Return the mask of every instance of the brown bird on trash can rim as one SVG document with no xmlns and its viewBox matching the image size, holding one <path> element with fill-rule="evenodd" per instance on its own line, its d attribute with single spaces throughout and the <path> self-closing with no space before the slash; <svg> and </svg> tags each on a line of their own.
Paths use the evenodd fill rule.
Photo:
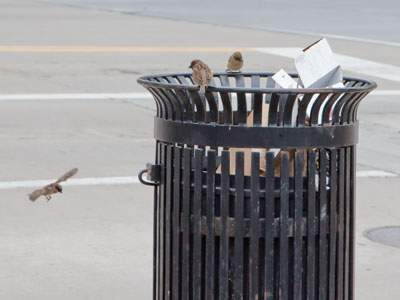
<svg viewBox="0 0 400 300">
<path fill-rule="evenodd" d="M 234 52 L 230 57 L 228 61 L 227 68 L 226 72 L 233 72 L 235 71 L 240 72 L 242 67 L 243 67 L 243 58 L 241 53 L 239 52 Z"/>
<path fill-rule="evenodd" d="M 33 202 L 38 198 L 43 195 L 47 200 L 47 201 L 51 200 L 51 195 L 55 194 L 56 193 L 62 193 L 63 188 L 60 184 L 60 182 L 66 181 L 68 179 L 73 176 L 78 172 L 78 168 L 74 168 L 62 176 L 56 181 L 43 187 L 43 188 L 36 190 L 30 194 L 29 195 L 29 199 Z"/>
<path fill-rule="evenodd" d="M 191 62 L 191 63 L 189 67 L 193 70 L 193 79 L 194 83 L 199 85 L 200 89 L 199 92 L 204 94 L 207 86 L 210 84 L 212 77 L 212 73 L 210 68 L 203 62 L 200 60 L 196 59 Z"/>
</svg>

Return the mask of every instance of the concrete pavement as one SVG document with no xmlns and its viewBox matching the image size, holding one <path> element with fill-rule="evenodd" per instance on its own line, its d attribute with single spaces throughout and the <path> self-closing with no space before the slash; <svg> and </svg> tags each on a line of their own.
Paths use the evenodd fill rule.
<svg viewBox="0 0 400 300">
<path fill-rule="evenodd" d="M 400 39 L 397 29 L 400 25 L 400 21 L 395 12 L 399 10 L 399 3 L 395 0 L 374 1 L 370 0 L 354 0 L 350 2 L 345 0 L 328 1 L 310 0 L 300 2 L 292 0 L 269 1 L 257 0 L 246 2 L 236 0 L 221 0 L 216 2 L 211 0 L 195 1 L 174 1 L 154 0 L 150 1 L 132 0 L 43 0 L 50 3 L 57 3 L 100 10 L 119 12 L 129 14 L 160 17 L 188 21 L 237 27 L 259 29 L 293 33 L 312 34 L 319 34 L 327 37 L 338 36 L 345 38 L 381 41 L 388 44 L 392 43 L 400 45 Z"/>
</svg>

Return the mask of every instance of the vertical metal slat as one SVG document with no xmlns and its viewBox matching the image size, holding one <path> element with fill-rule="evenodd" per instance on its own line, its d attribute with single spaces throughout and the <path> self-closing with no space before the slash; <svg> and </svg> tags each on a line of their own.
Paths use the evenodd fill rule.
<svg viewBox="0 0 400 300">
<path fill-rule="evenodd" d="M 172 299 L 179 299 L 179 294 L 180 280 L 179 276 L 180 268 L 179 269 L 180 262 L 179 251 L 180 245 L 180 208 L 181 192 L 180 194 L 181 178 L 181 147 L 174 147 L 174 171 L 173 194 L 173 208 L 172 223 L 173 229 L 172 231 L 173 235 L 172 239 L 173 243 L 172 260 Z"/>
<path fill-rule="evenodd" d="M 250 299 L 259 299 L 259 292 L 258 288 L 259 282 L 259 276 L 258 272 L 259 268 L 259 238 L 260 234 L 259 221 L 259 195 L 260 185 L 259 181 L 260 163 L 260 154 L 254 151 L 251 155 L 251 200 L 250 223 L 250 276 L 249 281 L 250 295 Z"/>
<path fill-rule="evenodd" d="M 221 213 L 220 220 L 220 228 L 221 232 L 220 245 L 220 270 L 219 274 L 220 278 L 219 283 L 219 300 L 228 300 L 229 294 L 229 280 L 228 276 L 229 268 L 229 237 L 228 233 L 229 205 L 229 184 L 230 152 L 224 149 L 221 154 L 221 200 L 220 209 Z"/>
<path fill-rule="evenodd" d="M 279 120 L 278 119 L 278 111 L 280 99 L 280 95 L 276 93 L 273 93 L 269 99 L 270 99 L 269 105 L 268 120 L 268 125 L 271 126 L 278 125 Z"/>
<path fill-rule="evenodd" d="M 316 252 L 315 243 L 315 191 L 316 159 L 316 155 L 314 150 L 308 150 L 308 185 L 307 198 L 308 202 L 307 209 L 307 300 L 314 300 L 315 294 L 315 250 Z"/>
<path fill-rule="evenodd" d="M 280 181 L 281 179 L 280 194 L 280 227 L 279 238 L 280 260 L 279 264 L 280 268 L 279 277 L 280 282 L 279 285 L 279 295 L 281 300 L 288 300 L 289 280 L 289 236 L 289 169 L 289 156 L 287 152 L 281 152 Z"/>
<path fill-rule="evenodd" d="M 167 149 L 166 174 L 166 192 L 165 215 L 165 270 L 164 274 L 165 278 L 165 299 L 168 300 L 171 298 L 171 282 L 170 278 L 172 273 L 171 270 L 172 265 L 171 262 L 171 210 L 172 204 L 171 206 L 172 178 L 172 146 L 168 144 Z"/>
<path fill-rule="evenodd" d="M 165 218 L 165 193 L 166 183 L 165 185 L 166 171 L 164 166 L 162 169 L 160 189 L 161 191 L 159 209 L 159 279 L 158 286 L 159 300 L 164 299 L 164 284 L 165 262 L 164 260 L 165 246 L 164 238 L 165 234 L 165 222 L 164 224 Z M 166 145 L 161 143 L 161 162 L 165 167 L 166 157 Z"/>
<path fill-rule="evenodd" d="M 344 233 L 344 185 L 345 181 L 344 166 L 344 161 L 345 153 L 342 147 L 339 151 L 339 165 L 338 170 L 339 170 L 338 203 L 339 216 L 338 225 L 338 242 L 337 273 L 337 291 L 336 300 L 348 300 L 343 298 L 343 285 L 344 269 L 343 271 L 344 263 L 344 239 L 343 241 Z"/>
<path fill-rule="evenodd" d="M 215 200 L 215 180 L 216 158 L 216 150 L 208 150 L 207 153 L 207 174 L 206 211 L 206 299 L 212 300 L 214 299 L 215 281 L 215 237 L 214 222 Z"/>
<path fill-rule="evenodd" d="M 158 284 L 159 280 L 159 254 L 160 249 L 159 244 L 159 229 L 160 231 L 159 214 L 160 210 L 159 203 L 159 199 L 161 199 L 161 195 L 160 191 L 161 189 L 161 185 L 155 187 L 154 196 L 154 220 L 153 227 L 154 225 L 153 232 L 154 236 L 153 261 L 153 300 L 159 300 L 159 288 Z M 161 158 L 161 143 L 157 142 L 156 147 L 156 163 L 160 164 Z"/>
<path fill-rule="evenodd" d="M 258 75 L 252 75 L 251 78 L 251 87 L 254 88 L 259 88 L 260 86 L 260 76 Z M 254 107 L 254 95 L 256 94 L 252 94 L 251 97 L 252 97 L 251 100 L 251 108 L 253 111 Z M 262 95 L 261 96 L 262 98 Z"/>
<path fill-rule="evenodd" d="M 350 179 L 350 172 L 351 168 L 350 153 L 351 149 L 348 146 L 345 151 L 345 210 L 345 215 L 344 232 L 345 236 L 344 238 L 345 242 L 344 257 L 344 299 L 349 300 L 349 281 L 350 277 L 349 277 L 350 241 L 350 227 L 351 209 L 350 200 L 351 202 L 350 196 L 351 192 Z"/>
<path fill-rule="evenodd" d="M 182 300 L 190 300 L 189 291 L 189 255 L 190 247 L 189 243 L 190 227 L 190 202 L 191 172 L 191 153 L 192 149 L 188 148 L 184 148 L 183 167 L 183 187 L 182 210 L 182 218 L 181 222 L 182 230 L 182 266 L 181 264 L 182 272 Z"/>
<path fill-rule="evenodd" d="M 330 220 L 329 241 L 329 300 L 336 300 L 336 266 L 337 244 L 337 150 L 333 148 L 330 152 L 330 197 L 329 201 L 330 205 L 329 212 L 330 210 L 330 215 L 329 222 Z"/>
<path fill-rule="evenodd" d="M 303 277 L 302 272 L 303 267 L 302 240 L 303 240 L 302 233 L 303 209 L 303 175 L 302 173 L 304 161 L 303 163 L 304 156 L 302 151 L 297 151 L 295 157 L 295 191 L 294 232 L 294 287 L 293 289 L 294 293 L 293 300 L 302 300 L 302 285 L 303 287 L 302 279 Z"/>
<path fill-rule="evenodd" d="M 202 280 L 201 276 L 202 272 L 201 266 L 202 258 L 202 232 L 201 228 L 202 210 L 202 192 L 203 186 L 202 179 L 203 159 L 204 151 L 201 149 L 195 149 L 195 155 L 194 188 L 193 215 L 193 300 L 202 300 L 201 293 Z"/>
<path fill-rule="evenodd" d="M 275 286 L 274 275 L 274 231 L 274 213 L 275 209 L 274 188 L 274 153 L 270 151 L 266 153 L 266 189 L 265 222 L 265 283 L 264 300 L 271 300 L 275 299 L 274 284 Z"/>
<path fill-rule="evenodd" d="M 326 150 L 320 148 L 319 155 L 319 162 L 320 166 L 319 171 L 319 199 L 320 203 L 319 220 L 320 227 L 319 228 L 319 300 L 327 300 L 327 280 L 328 276 L 327 271 L 328 266 L 327 265 L 327 204 L 326 191 L 327 165 Z"/>
<path fill-rule="evenodd" d="M 236 190 L 235 197 L 235 222 L 234 229 L 235 233 L 234 244 L 234 300 L 243 300 L 243 255 L 244 247 L 243 249 L 244 227 L 243 221 L 244 215 L 244 154 L 241 150 L 236 153 L 236 175 L 235 190 Z"/>
<path fill-rule="evenodd" d="M 255 125 L 260 125 L 262 121 L 262 108 L 263 94 L 259 93 L 255 93 L 253 99 L 253 118 L 254 116 L 253 123 Z"/>
<path fill-rule="evenodd" d="M 351 209 L 350 218 L 350 263 L 349 270 L 350 274 L 349 300 L 355 300 L 354 287 L 355 280 L 354 276 L 355 242 L 355 216 L 356 198 L 355 194 L 356 190 L 355 182 L 356 162 L 356 146 L 351 146 L 351 170 L 350 181 L 351 179 L 350 185 L 351 189 L 350 202 L 350 211 Z"/>
</svg>

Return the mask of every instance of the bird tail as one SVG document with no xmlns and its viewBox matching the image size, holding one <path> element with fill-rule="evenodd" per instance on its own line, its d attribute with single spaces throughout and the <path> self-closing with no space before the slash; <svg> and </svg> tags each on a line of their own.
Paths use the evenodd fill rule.
<svg viewBox="0 0 400 300">
<path fill-rule="evenodd" d="M 33 203 L 36 200 L 42 195 L 41 190 L 36 190 L 30 194 L 28 194 L 29 198 L 29 201 L 30 199 Z"/>
<path fill-rule="evenodd" d="M 28 194 L 29 198 L 29 201 L 30 199 L 33 203 L 38 198 L 41 196 L 34 193 L 30 193 L 32 194 Z"/>
<path fill-rule="evenodd" d="M 206 86 L 204 85 L 200 85 L 200 89 L 199 92 L 204 94 L 206 90 Z"/>
</svg>

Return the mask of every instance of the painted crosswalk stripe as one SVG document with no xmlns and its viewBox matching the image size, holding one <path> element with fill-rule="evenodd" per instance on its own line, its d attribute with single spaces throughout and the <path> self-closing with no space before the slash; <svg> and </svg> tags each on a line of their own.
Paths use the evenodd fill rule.
<svg viewBox="0 0 400 300">
<path fill-rule="evenodd" d="M 93 177 L 85 178 L 71 179 L 61 185 L 65 186 L 84 186 L 107 185 L 119 185 L 136 184 L 140 183 L 137 176 L 122 176 L 120 177 Z M 47 180 L 39 180 L 17 181 L 6 181 L 0 182 L 0 190 L 5 190 L 23 188 L 37 188 L 42 187 L 50 183 L 55 181 L 57 179 L 49 179 Z M 394 173 L 378 170 L 370 170 L 368 171 L 358 171 L 356 175 L 359 178 L 388 178 L 399 177 L 399 175 Z"/>
<path fill-rule="evenodd" d="M 0 101 L 39 101 L 52 100 L 113 100 L 117 99 L 122 100 L 151 99 L 153 96 L 149 93 L 64 93 L 46 94 L 0 94 Z"/>
<path fill-rule="evenodd" d="M 105 185 L 116 185 L 135 184 L 139 183 L 138 176 L 125 176 L 123 177 L 97 177 L 87 178 L 71 179 L 67 181 L 62 184 L 64 186 L 82 186 Z M 51 179 L 47 180 L 40 180 L 18 181 L 0 182 L 0 189 L 5 189 L 28 188 L 37 188 L 42 187 L 50 183 L 55 181 L 57 179 Z"/>
<path fill-rule="evenodd" d="M 399 175 L 394 173 L 381 170 L 369 170 L 365 171 L 358 171 L 355 175 L 359 178 L 386 178 L 395 177 L 399 177 Z"/>
<path fill-rule="evenodd" d="M 153 98 L 150 93 L 139 93 L 135 92 L 133 93 L 57 93 L 47 94 L 43 93 L 37 94 L 0 94 L 0 102 L 11 101 L 38 101 L 77 100 L 86 100 L 90 101 L 95 100 L 144 100 Z M 372 92 L 369 96 L 400 96 L 400 90 L 379 90 L 379 89 Z"/>
</svg>

